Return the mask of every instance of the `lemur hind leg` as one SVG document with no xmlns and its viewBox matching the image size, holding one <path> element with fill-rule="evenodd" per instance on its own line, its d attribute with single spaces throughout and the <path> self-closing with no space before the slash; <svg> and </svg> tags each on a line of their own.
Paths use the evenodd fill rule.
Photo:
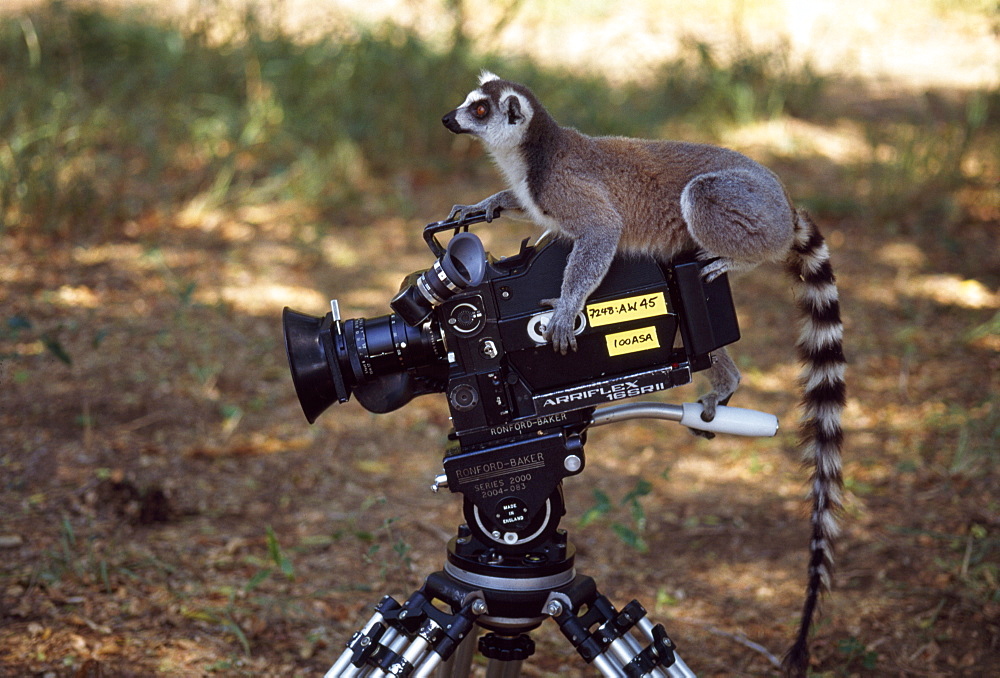
<svg viewBox="0 0 1000 678">
<path fill-rule="evenodd" d="M 689 232 L 709 260 L 702 270 L 704 278 L 710 281 L 725 272 L 740 272 L 749 270 L 763 262 L 783 259 L 791 244 L 793 236 L 794 213 L 783 187 L 771 172 L 763 168 L 750 169 L 732 169 L 698 175 L 688 182 L 681 194 L 681 210 Z"/>
<path fill-rule="evenodd" d="M 791 246 L 794 228 L 794 214 L 781 182 L 768 170 L 760 167 L 732 169 L 698 175 L 688 182 L 681 194 L 681 210 L 689 232 L 702 251 L 701 258 L 707 262 L 702 268 L 702 276 L 709 281 L 724 273 L 749 271 L 762 262 L 783 259 Z M 714 352 L 713 363 L 707 374 L 713 390 L 699 399 L 704 408 L 702 416 L 707 422 L 713 420 L 717 405 L 725 405 L 740 383 L 740 372 L 724 348 Z"/>
<path fill-rule="evenodd" d="M 726 405 L 737 389 L 741 380 L 741 375 L 737 367 L 725 348 L 720 348 L 712 353 L 712 366 L 705 372 L 712 390 L 697 399 L 703 407 L 701 418 L 707 422 L 713 420 L 716 414 L 716 410 L 719 405 Z M 693 434 L 713 439 L 714 434 L 707 432 L 691 429 Z"/>
</svg>

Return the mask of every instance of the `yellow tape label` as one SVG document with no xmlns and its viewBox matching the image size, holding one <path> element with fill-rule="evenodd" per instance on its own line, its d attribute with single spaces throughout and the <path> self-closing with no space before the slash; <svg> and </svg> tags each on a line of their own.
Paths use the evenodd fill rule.
<svg viewBox="0 0 1000 678">
<path fill-rule="evenodd" d="M 607 344 L 609 356 L 617 356 L 652 349 L 656 349 L 660 347 L 655 325 L 643 328 L 618 333 L 606 335 Z"/>
<path fill-rule="evenodd" d="M 589 324 L 593 327 L 597 327 L 617 323 L 648 318 L 667 314 L 667 305 L 663 292 L 658 292 L 587 305 L 586 313 Z"/>
</svg>

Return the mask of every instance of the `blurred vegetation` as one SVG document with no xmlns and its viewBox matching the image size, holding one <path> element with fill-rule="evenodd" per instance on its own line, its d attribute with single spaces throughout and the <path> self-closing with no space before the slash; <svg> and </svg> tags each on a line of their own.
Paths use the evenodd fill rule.
<svg viewBox="0 0 1000 678">
<path fill-rule="evenodd" d="M 484 66 L 531 83 L 560 121 L 592 133 L 655 137 L 686 123 L 711 138 L 728 127 L 784 116 L 828 117 L 823 102 L 830 82 L 805 63 L 793 63 L 785 50 L 739 53 L 724 60 L 705 43 L 695 42 L 645 82 L 612 85 L 600 76 L 547 71 L 532 63 L 478 53 L 458 29 L 448 45 L 430 44 L 409 30 L 392 24 L 355 28 L 309 41 L 290 34 L 248 8 L 234 21 L 209 21 L 207 11 L 189 21 L 150 18 L 149 12 L 106 12 L 54 3 L 0 25 L 0 228 L 16 225 L 48 234 L 89 239 L 111 236 L 125 224 L 151 213 L 176 210 L 196 197 L 212 205 L 295 200 L 324 214 L 362 201 L 407 213 L 406 195 L 392 179 L 399 174 L 426 176 L 485 165 L 458 152 L 436 122 L 449 104 L 457 103 Z M 972 179 L 962 167 L 983 129 L 997 123 L 997 92 L 981 92 L 969 98 L 966 111 L 933 124 L 917 119 L 905 125 L 872 123 L 867 131 L 872 160 L 846 179 L 861 179 L 869 186 L 861 202 L 853 191 L 846 203 L 827 197 L 826 207 L 868 210 L 884 218 L 915 200 L 940 212 L 938 197 Z"/>
<path fill-rule="evenodd" d="M 0 216 L 5 224 L 31 222 L 47 232 L 97 235 L 152 208 L 177 205 L 206 192 L 213 201 L 295 197 L 316 205 L 336 205 L 351 198 L 365 174 L 429 161 L 436 138 L 429 133 L 446 93 L 427 90 L 444 87 L 444 79 L 433 76 L 455 56 L 436 52 L 400 29 L 391 26 L 303 44 L 282 33 L 262 26 L 252 11 L 220 36 L 219 25 L 201 22 L 186 30 L 165 20 L 153 23 L 139 13 L 116 15 L 58 5 L 0 26 L 0 85 L 6 93 L 0 106 L 0 185 Z"/>
</svg>

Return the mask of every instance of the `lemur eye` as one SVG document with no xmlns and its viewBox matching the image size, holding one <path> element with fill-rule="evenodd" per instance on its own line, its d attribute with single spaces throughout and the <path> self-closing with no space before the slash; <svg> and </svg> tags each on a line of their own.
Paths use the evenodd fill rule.
<svg viewBox="0 0 1000 678">
<path fill-rule="evenodd" d="M 472 112 L 475 117 L 481 119 L 485 118 L 489 114 L 490 110 L 489 104 L 486 101 L 482 101 L 477 103 L 472 106 Z"/>
</svg>

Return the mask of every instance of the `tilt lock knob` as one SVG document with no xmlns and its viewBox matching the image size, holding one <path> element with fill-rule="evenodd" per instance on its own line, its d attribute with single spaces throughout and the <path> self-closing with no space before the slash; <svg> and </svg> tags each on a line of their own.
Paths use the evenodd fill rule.
<svg viewBox="0 0 1000 678">
<path fill-rule="evenodd" d="M 501 661 L 522 661 L 533 655 L 535 648 L 535 642 L 528 636 L 523 634 L 516 636 L 503 636 L 493 633 L 489 633 L 479 638 L 479 652 L 486 658 Z"/>
</svg>

